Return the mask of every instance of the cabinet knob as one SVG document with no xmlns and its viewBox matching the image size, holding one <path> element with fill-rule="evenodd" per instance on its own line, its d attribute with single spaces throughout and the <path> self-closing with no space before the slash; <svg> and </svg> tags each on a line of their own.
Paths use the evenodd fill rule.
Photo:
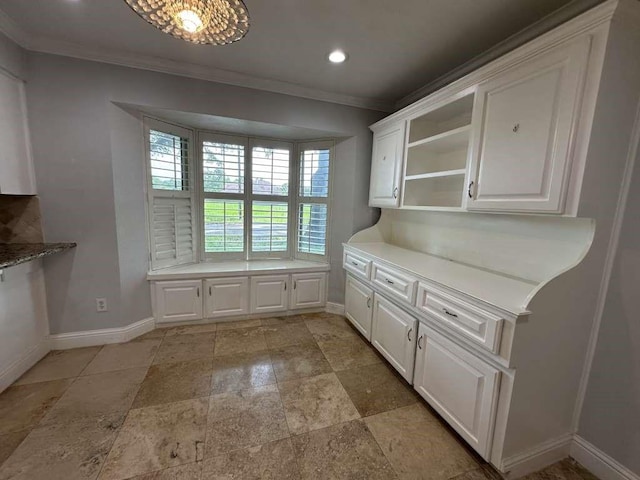
<svg viewBox="0 0 640 480">
<path fill-rule="evenodd" d="M 474 184 L 474 181 L 471 181 L 468 187 L 468 196 L 469 198 L 473 198 L 472 192 L 472 188 Z"/>
<path fill-rule="evenodd" d="M 518 132 L 520 128 L 520 124 L 518 123 L 514 125 L 512 130 L 514 134 Z"/>
<path fill-rule="evenodd" d="M 423 337 L 424 336 L 420 336 L 418 339 L 417 344 L 419 349 L 422 349 L 422 344 L 421 344 Z"/>
<path fill-rule="evenodd" d="M 368 297 L 367 300 L 367 308 L 371 308 L 371 297 Z"/>
<path fill-rule="evenodd" d="M 395 187 L 393 191 L 393 198 L 396 199 L 397 199 L 398 191 L 398 187 Z"/>
<path fill-rule="evenodd" d="M 413 328 L 410 328 L 407 334 L 408 340 L 409 342 L 413 341 L 411 339 L 411 335 Z"/>
</svg>

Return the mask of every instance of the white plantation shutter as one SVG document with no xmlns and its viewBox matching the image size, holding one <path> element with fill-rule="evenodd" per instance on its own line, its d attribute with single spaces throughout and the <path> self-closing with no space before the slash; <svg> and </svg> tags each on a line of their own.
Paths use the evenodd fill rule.
<svg viewBox="0 0 640 480">
<path fill-rule="evenodd" d="M 145 135 L 147 151 L 148 181 L 147 185 L 150 255 L 152 270 L 182 264 L 192 263 L 196 261 L 196 229 L 192 165 L 192 152 L 193 136 L 192 131 L 151 119 L 145 119 Z"/>
<path fill-rule="evenodd" d="M 328 238 L 329 212 L 331 177 L 331 164 L 333 160 L 333 142 L 304 142 L 299 145 L 300 162 L 299 167 L 299 183 L 297 205 L 296 257 L 301 258 L 313 259 L 326 258 L 328 254 L 327 242 Z"/>
</svg>

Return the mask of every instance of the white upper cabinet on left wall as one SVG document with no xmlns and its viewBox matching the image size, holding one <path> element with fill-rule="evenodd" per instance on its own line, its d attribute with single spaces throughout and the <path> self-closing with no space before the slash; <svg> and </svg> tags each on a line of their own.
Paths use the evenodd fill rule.
<svg viewBox="0 0 640 480">
<path fill-rule="evenodd" d="M 0 70 L 0 123 L 2 127 L 0 131 L 0 194 L 27 195 L 36 195 L 36 188 L 27 118 L 25 91 L 24 82 L 9 75 Z"/>
<path fill-rule="evenodd" d="M 375 132 L 373 140 L 372 169 L 371 171 L 369 205 L 375 207 L 397 208 L 400 203 L 400 186 L 402 170 L 405 135 L 405 122 L 401 121 L 384 130 Z"/>
</svg>

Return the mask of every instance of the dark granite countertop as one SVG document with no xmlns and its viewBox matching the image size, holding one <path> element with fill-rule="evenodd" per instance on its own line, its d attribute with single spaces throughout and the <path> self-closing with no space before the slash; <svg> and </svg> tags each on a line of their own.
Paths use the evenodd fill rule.
<svg viewBox="0 0 640 480">
<path fill-rule="evenodd" d="M 0 269 L 10 267 L 70 249 L 76 247 L 77 243 L 31 243 L 27 244 L 21 243 L 16 244 L 0 244 Z"/>
</svg>

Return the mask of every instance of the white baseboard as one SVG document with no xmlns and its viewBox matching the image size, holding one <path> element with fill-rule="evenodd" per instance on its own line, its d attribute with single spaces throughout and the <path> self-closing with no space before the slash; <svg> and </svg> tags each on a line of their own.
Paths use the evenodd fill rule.
<svg viewBox="0 0 640 480">
<path fill-rule="evenodd" d="M 44 337 L 43 340 L 37 345 L 32 348 L 21 357 L 15 361 L 1 372 L 0 373 L 0 392 L 3 391 L 19 378 L 42 358 L 50 351 L 49 341 Z"/>
<path fill-rule="evenodd" d="M 562 436 L 543 443 L 525 452 L 507 458 L 503 460 L 501 468 L 505 478 L 510 479 L 516 479 L 542 469 L 552 464 L 569 456 L 570 449 L 573 441 L 573 435 L 568 433 Z"/>
<path fill-rule="evenodd" d="M 155 328 L 155 321 L 153 317 L 150 317 L 121 328 L 115 328 L 50 335 L 49 339 L 51 350 L 60 350 L 125 342 L 150 331 Z"/>
<path fill-rule="evenodd" d="M 602 480 L 640 480 L 640 476 L 636 474 L 602 451 L 578 435 L 575 435 L 573 443 L 570 450 L 570 455 L 579 463 L 592 473 Z"/>
<path fill-rule="evenodd" d="M 327 302 L 326 307 L 326 312 L 331 313 L 339 315 L 344 315 L 345 311 L 345 309 L 344 305 L 336 303 L 331 302 Z"/>
</svg>

